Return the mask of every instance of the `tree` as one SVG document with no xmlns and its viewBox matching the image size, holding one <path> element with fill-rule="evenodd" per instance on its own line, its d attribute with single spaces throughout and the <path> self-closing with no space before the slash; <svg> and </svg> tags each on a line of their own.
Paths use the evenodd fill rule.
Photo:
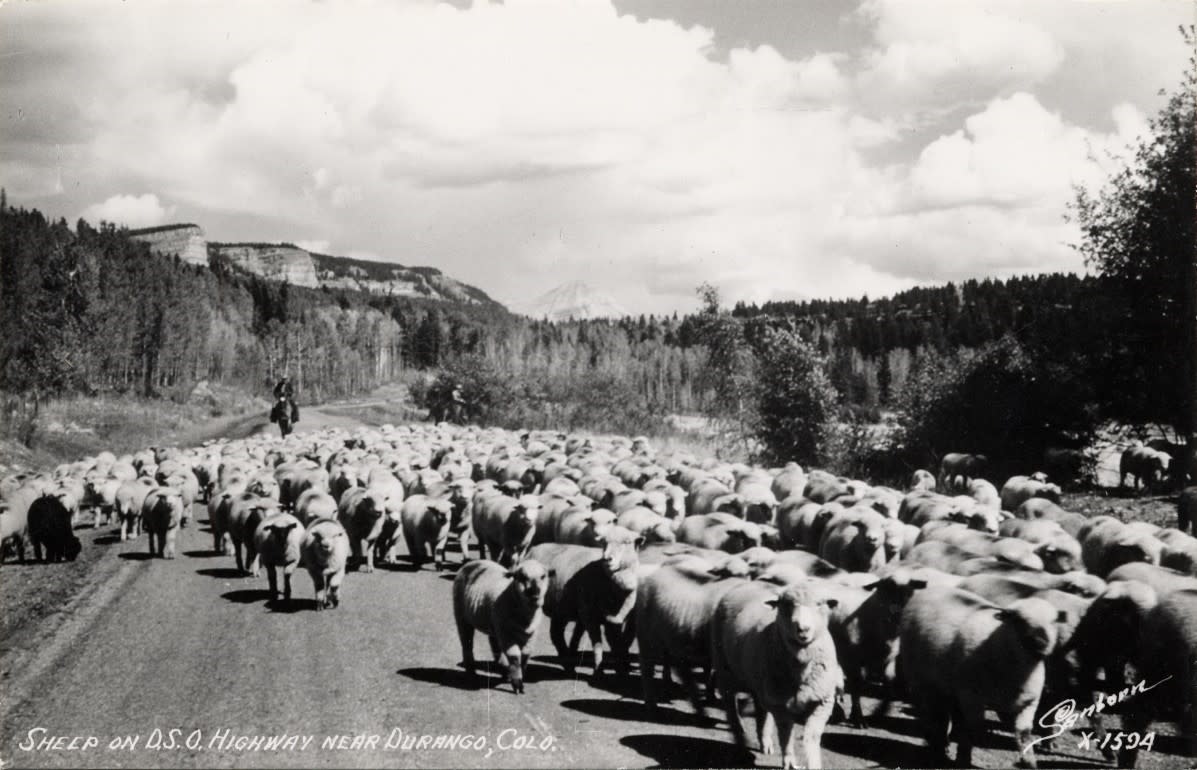
<svg viewBox="0 0 1197 770">
<path fill-rule="evenodd" d="M 704 306 L 695 320 L 695 333 L 698 340 L 707 347 L 707 358 L 699 380 L 713 395 L 706 405 L 706 412 L 729 442 L 748 451 L 750 439 L 757 433 L 756 389 L 757 385 L 757 360 L 747 339 L 743 319 L 721 309 L 718 289 L 705 282 L 696 290 Z"/>
<path fill-rule="evenodd" d="M 803 465 L 824 464 L 828 440 L 835 431 L 838 395 L 827 373 L 825 360 L 811 343 L 805 341 L 793 330 L 778 328 L 766 332 L 765 348 L 770 354 L 762 357 L 757 395 L 757 435 L 763 447 L 765 461 L 778 464 L 793 460 Z"/>
<path fill-rule="evenodd" d="M 1095 193 L 1078 187 L 1073 210 L 1082 235 L 1077 247 L 1089 265 L 1104 276 L 1113 352 L 1102 375 L 1105 405 L 1116 418 L 1171 424 L 1178 432 L 1191 436 L 1197 427 L 1197 367 L 1193 364 L 1197 343 L 1197 255 L 1194 248 L 1195 184 L 1197 180 L 1197 109 L 1197 57 L 1192 56 L 1179 88 L 1150 123 L 1150 134 L 1140 139 L 1132 157 Z M 1190 49 L 1195 42 L 1194 27 L 1180 30 Z"/>
</svg>

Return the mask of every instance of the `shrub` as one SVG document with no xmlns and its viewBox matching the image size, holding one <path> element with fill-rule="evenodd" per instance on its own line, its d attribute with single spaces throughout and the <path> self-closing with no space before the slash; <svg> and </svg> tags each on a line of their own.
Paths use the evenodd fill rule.
<svg viewBox="0 0 1197 770">
<path fill-rule="evenodd" d="M 762 349 L 769 353 L 760 357 L 757 396 L 758 417 L 756 434 L 762 445 L 762 460 L 778 464 L 792 460 L 804 465 L 825 464 L 829 442 L 835 431 L 838 396 L 826 372 L 826 361 L 812 344 L 802 339 L 796 331 L 778 328 L 767 331 Z"/>
</svg>

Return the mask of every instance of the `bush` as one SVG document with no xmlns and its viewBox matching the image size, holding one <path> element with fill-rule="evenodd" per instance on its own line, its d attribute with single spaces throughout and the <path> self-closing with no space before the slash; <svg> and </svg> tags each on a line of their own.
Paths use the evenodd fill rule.
<svg viewBox="0 0 1197 770">
<path fill-rule="evenodd" d="M 1035 470 L 1048 446 L 1077 446 L 1087 444 L 1095 432 L 1096 418 L 1083 372 L 1072 371 L 1065 363 L 1039 361 L 1009 335 L 974 352 L 923 357 L 899 395 L 900 431 L 896 442 L 907 463 L 916 467 L 936 467 L 942 455 L 955 450 L 988 455 L 994 475 Z"/>
<path fill-rule="evenodd" d="M 768 353 L 759 360 L 759 375 L 757 395 L 758 415 L 756 434 L 762 445 L 762 461 L 778 464 L 792 460 L 804 465 L 826 464 L 830 438 L 835 434 L 838 396 L 826 372 L 826 361 L 812 344 L 802 339 L 796 331 L 778 328 L 767 331 L 762 349 Z"/>
</svg>

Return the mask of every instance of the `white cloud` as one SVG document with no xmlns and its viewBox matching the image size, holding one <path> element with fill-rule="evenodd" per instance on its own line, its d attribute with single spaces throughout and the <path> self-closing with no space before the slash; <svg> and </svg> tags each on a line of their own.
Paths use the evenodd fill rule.
<svg viewBox="0 0 1197 770">
<path fill-rule="evenodd" d="M 20 146 L 4 144 L 0 177 L 47 196 L 61 164 L 66 196 L 89 190 L 72 208 L 111 196 L 89 218 L 141 217 L 137 225 L 160 223 L 173 215 L 153 196 L 114 195 L 128 189 L 154 190 L 204 226 L 215 240 L 262 240 L 268 235 L 343 253 L 383 256 L 408 265 L 430 264 L 499 296 L 532 296 L 568 280 L 582 280 L 613 295 L 634 312 L 693 307 L 693 287 L 705 279 L 726 285 L 729 299 L 876 294 L 922 281 L 972 274 L 1079 266 L 1060 218 L 1074 182 L 1100 179 L 1103 157 L 1145 127 L 1143 88 L 1118 87 L 1116 73 L 1080 78 L 1077 61 L 1091 69 L 1101 46 L 1116 47 L 1129 73 L 1163 62 L 1161 34 L 1116 35 L 1131 15 L 1113 3 L 1090 44 L 1074 19 L 1106 4 L 1013 0 L 957 3 L 910 0 L 868 0 L 861 11 L 872 32 L 867 48 L 788 58 L 780 45 L 756 44 L 717 54 L 714 30 L 619 15 L 608 2 L 476 4 L 467 10 L 429 2 L 362 1 L 353 3 L 42 3 L 7 8 L 0 39 L 36 39 L 54 65 L 0 74 L 0 100 L 27 115 Z M 1051 89 L 1082 92 L 1101 109 L 1087 122 Z M 1099 101 L 1103 88 L 1119 97 Z"/>
<path fill-rule="evenodd" d="M 139 196 L 129 195 L 115 195 L 102 202 L 88 206 L 80 216 L 94 225 L 102 221 L 135 228 L 150 227 L 165 223 L 175 212 L 175 206 L 163 207 L 156 194 L 144 194 Z"/>
</svg>

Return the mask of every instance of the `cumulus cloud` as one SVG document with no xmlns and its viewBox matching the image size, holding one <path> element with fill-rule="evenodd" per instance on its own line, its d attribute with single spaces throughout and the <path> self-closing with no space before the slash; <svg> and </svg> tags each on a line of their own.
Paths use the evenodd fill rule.
<svg viewBox="0 0 1197 770">
<path fill-rule="evenodd" d="M 162 224 L 175 214 L 175 206 L 163 207 L 156 194 L 144 194 L 139 196 L 129 195 L 115 195 L 99 203 L 94 204 L 84 209 L 80 216 L 95 225 L 102 221 L 134 228 L 150 227 Z"/>
<path fill-rule="evenodd" d="M 694 307 L 693 286 L 707 280 L 724 286 L 728 300 L 885 293 L 922 281 L 993 272 L 1079 267 L 1060 217 L 1074 182 L 1096 180 L 1103 169 L 1090 150 L 1111 151 L 1145 125 L 1139 88 L 1086 113 L 1045 93 L 1074 79 L 1075 62 L 1089 62 L 1084 36 L 1066 27 L 1087 4 L 1008 0 L 962 3 L 866 0 L 858 15 L 870 29 L 864 49 L 787 55 L 779 41 L 756 41 L 719 53 L 713 28 L 621 15 L 608 1 L 475 3 L 468 10 L 434 2 L 276 3 L 203 2 L 121 3 L 95 1 L 86 4 L 44 3 L 7 7 L 0 43 L 39 40 L 39 57 L 12 56 L 0 72 L 0 101 L 15 107 L 0 117 L 0 173 L 11 197 L 69 198 L 86 216 L 149 226 L 174 215 L 157 198 L 174 202 L 218 240 L 262 240 L 268 236 L 416 265 L 431 264 L 501 297 L 533 296 L 569 280 L 585 280 L 637 313 Z M 1160 48 L 1159 37 L 1118 42 L 1132 72 L 1142 69 L 1138 48 Z M 156 192 L 138 197 L 117 193 L 130 188 Z"/>
</svg>

